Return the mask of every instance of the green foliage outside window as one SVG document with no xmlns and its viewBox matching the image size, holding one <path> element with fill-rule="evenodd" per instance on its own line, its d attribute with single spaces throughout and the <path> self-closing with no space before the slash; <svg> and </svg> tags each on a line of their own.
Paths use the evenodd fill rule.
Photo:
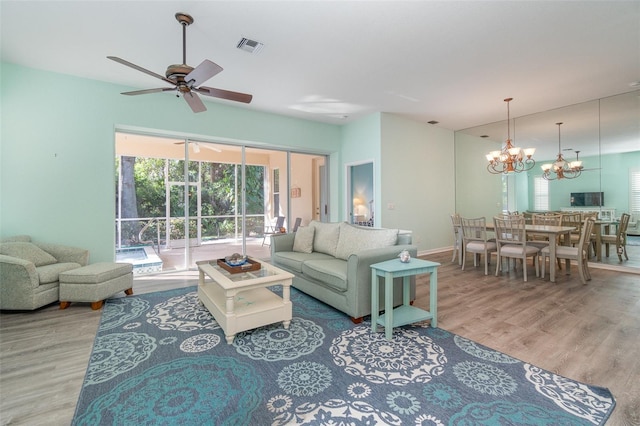
<svg viewBox="0 0 640 426">
<path fill-rule="evenodd" d="M 161 235 L 166 235 L 166 183 L 165 174 L 168 172 L 171 225 L 171 239 L 184 239 L 184 160 L 172 160 L 152 158 L 135 158 L 134 171 L 134 185 L 127 186 L 135 189 L 135 194 L 137 211 L 122 212 L 122 218 L 157 218 L 161 219 L 148 232 L 153 235 L 159 225 Z M 201 234 L 203 239 L 224 238 L 235 234 L 236 216 L 241 215 L 241 166 L 236 164 L 214 163 L 191 161 L 188 168 L 189 183 L 197 183 L 199 178 L 201 189 Z M 264 166 L 246 166 L 246 211 L 248 215 L 253 214 L 262 215 L 264 208 Z M 190 237 L 194 239 L 197 235 L 197 222 L 194 218 L 197 214 L 197 187 L 189 184 L 189 212 L 192 217 L 190 224 Z M 136 232 L 144 226 L 139 221 L 123 222 L 123 240 L 137 240 Z M 247 219 L 247 229 L 262 228 L 263 217 Z M 119 173 L 120 161 L 116 160 L 116 173 Z M 206 216 L 224 216 L 211 218 Z"/>
</svg>

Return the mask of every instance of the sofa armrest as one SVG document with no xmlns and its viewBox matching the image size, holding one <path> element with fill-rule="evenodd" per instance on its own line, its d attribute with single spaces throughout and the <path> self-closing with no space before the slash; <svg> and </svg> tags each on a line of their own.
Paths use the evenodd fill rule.
<svg viewBox="0 0 640 426">
<path fill-rule="evenodd" d="M 35 265 L 31 261 L 5 255 L 0 255 L 0 286 L 1 292 L 0 299 L 4 299 L 9 293 L 27 289 L 33 289 L 37 288 L 39 284 L 39 280 Z"/>
<path fill-rule="evenodd" d="M 293 242 L 294 244 L 295 233 L 284 233 L 278 234 L 271 235 L 271 241 L 270 245 L 272 254 L 278 252 L 289 251 L 293 251 Z"/>
<path fill-rule="evenodd" d="M 34 243 L 39 247 L 53 256 L 59 262 L 71 262 L 80 264 L 82 266 L 86 266 L 89 261 L 89 251 L 86 249 L 56 244 L 44 243 Z"/>
</svg>

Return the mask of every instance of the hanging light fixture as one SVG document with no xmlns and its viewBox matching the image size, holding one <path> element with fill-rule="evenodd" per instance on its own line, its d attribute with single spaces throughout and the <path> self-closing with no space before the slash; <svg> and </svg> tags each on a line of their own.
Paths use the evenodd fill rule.
<svg viewBox="0 0 640 426">
<path fill-rule="evenodd" d="M 563 123 L 559 122 L 555 124 L 558 125 L 558 155 L 556 161 L 552 163 L 543 164 L 541 167 L 543 171 L 543 178 L 547 180 L 559 180 L 565 178 L 570 179 L 577 178 L 581 173 L 583 167 L 578 155 L 579 151 L 576 151 L 576 161 L 568 162 L 564 159 L 561 149 L 561 133 L 560 128 Z"/>
<path fill-rule="evenodd" d="M 503 100 L 507 103 L 507 117 L 508 131 L 506 143 L 502 150 L 493 151 L 486 155 L 488 161 L 487 170 L 493 174 L 498 174 L 517 173 L 530 170 L 535 165 L 535 161 L 532 157 L 536 148 L 528 148 L 524 149 L 514 146 L 510 137 L 510 118 L 509 103 L 514 98 L 507 98 Z"/>
</svg>

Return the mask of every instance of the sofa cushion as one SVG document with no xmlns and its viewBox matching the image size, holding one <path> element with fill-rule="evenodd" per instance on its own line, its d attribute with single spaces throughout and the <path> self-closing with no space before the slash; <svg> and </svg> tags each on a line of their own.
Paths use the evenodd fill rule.
<svg viewBox="0 0 640 426">
<path fill-rule="evenodd" d="M 81 268 L 82 265 L 72 262 L 63 262 L 42 266 L 35 268 L 38 275 L 40 285 L 50 283 L 58 282 L 60 274 L 68 271 L 76 269 Z"/>
<path fill-rule="evenodd" d="M 347 290 L 347 262 L 343 260 L 334 258 L 332 259 L 310 260 L 305 261 L 302 266 L 302 273 L 306 276 L 322 282 L 328 286 L 339 291 L 343 292 Z"/>
<path fill-rule="evenodd" d="M 316 221 L 312 221 L 309 226 L 313 226 L 315 230 L 313 246 L 313 251 L 328 254 L 335 257 L 340 231 L 340 222 L 330 223 L 325 223 Z"/>
<path fill-rule="evenodd" d="M 305 253 L 289 251 L 287 252 L 277 252 L 272 255 L 271 263 L 275 265 L 284 267 L 296 273 L 302 273 L 302 265 L 305 261 L 312 260 L 330 260 L 334 258 L 326 254 L 314 252 L 312 253 Z"/>
<path fill-rule="evenodd" d="M 336 250 L 336 258 L 347 260 L 350 255 L 366 249 L 379 248 L 396 245 L 398 237 L 398 229 L 378 229 L 355 226 L 347 223 L 340 223 L 340 230 L 339 239 Z"/>
<path fill-rule="evenodd" d="M 31 242 L 31 240 L 30 236 L 26 235 L 16 235 L 18 236 L 7 237 L 0 240 L 0 243 L 11 242 Z"/>
<path fill-rule="evenodd" d="M 0 253 L 5 255 L 22 259 L 32 262 L 37 267 L 52 264 L 57 262 L 55 257 L 38 247 L 34 244 L 29 242 L 5 242 L 0 244 Z"/>
<path fill-rule="evenodd" d="M 306 253 L 311 253 L 313 250 L 313 244 L 315 231 L 315 227 L 299 227 L 295 234 L 293 246 L 293 251 L 297 252 Z"/>
</svg>

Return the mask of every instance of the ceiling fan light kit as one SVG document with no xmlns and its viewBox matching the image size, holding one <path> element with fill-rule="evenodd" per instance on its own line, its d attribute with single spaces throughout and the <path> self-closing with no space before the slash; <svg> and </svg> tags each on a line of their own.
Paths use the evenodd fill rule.
<svg viewBox="0 0 640 426">
<path fill-rule="evenodd" d="M 576 160 L 571 162 L 567 162 L 562 155 L 561 142 L 561 137 L 560 128 L 563 123 L 561 122 L 555 123 L 558 127 L 558 155 L 554 163 L 543 164 L 541 167 L 543 171 L 543 178 L 547 180 L 573 179 L 579 177 L 583 169 L 582 163 L 579 159 L 579 151 L 576 151 Z"/>
<path fill-rule="evenodd" d="M 487 170 L 493 174 L 498 174 L 519 173 L 525 171 L 531 170 L 535 164 L 535 160 L 532 158 L 536 148 L 528 148 L 524 149 L 514 146 L 510 137 L 510 118 L 509 103 L 514 98 L 507 98 L 503 100 L 507 103 L 507 120 L 508 130 L 507 139 L 504 147 L 500 150 L 493 151 L 485 156 L 488 161 Z"/>
<path fill-rule="evenodd" d="M 205 59 L 201 64 L 194 68 L 188 65 L 186 61 L 186 28 L 194 22 L 193 18 L 186 13 L 178 12 L 175 17 L 182 27 L 183 37 L 183 51 L 182 64 L 174 64 L 168 66 L 164 76 L 151 71 L 120 58 L 113 56 L 108 56 L 107 58 L 166 82 L 175 87 L 147 89 L 125 92 L 121 94 L 128 95 L 140 95 L 159 92 L 176 91 L 178 97 L 180 93 L 194 113 L 206 111 L 205 106 L 198 94 L 244 103 L 251 103 L 252 95 L 220 89 L 213 88 L 200 85 L 222 71 L 222 67 L 209 60 Z"/>
</svg>

